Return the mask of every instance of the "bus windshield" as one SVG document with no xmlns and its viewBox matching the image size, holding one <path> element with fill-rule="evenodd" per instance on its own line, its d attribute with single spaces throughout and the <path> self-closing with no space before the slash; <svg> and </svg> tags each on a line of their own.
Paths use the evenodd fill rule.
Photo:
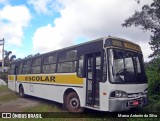
<svg viewBox="0 0 160 121">
<path fill-rule="evenodd" d="M 145 75 L 143 63 L 143 58 L 142 54 L 136 52 L 120 49 L 109 49 L 109 59 L 110 81 L 111 83 L 128 84 L 146 83 L 147 83 L 147 79 Z"/>
</svg>

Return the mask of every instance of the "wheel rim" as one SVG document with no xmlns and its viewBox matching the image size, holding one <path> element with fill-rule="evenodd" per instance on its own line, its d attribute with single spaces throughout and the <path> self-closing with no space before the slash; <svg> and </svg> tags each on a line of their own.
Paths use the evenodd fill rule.
<svg viewBox="0 0 160 121">
<path fill-rule="evenodd" d="M 79 108 L 79 100 L 77 98 L 73 98 L 70 100 L 70 104 L 71 108 L 75 109 Z"/>
</svg>

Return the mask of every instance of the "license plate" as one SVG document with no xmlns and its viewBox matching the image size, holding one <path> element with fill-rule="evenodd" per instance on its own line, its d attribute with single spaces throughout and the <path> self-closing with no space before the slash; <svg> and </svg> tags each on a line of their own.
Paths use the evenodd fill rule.
<svg viewBox="0 0 160 121">
<path fill-rule="evenodd" d="M 133 100 L 133 105 L 136 106 L 140 105 L 139 104 L 139 102 L 135 100 L 134 102 Z"/>
</svg>

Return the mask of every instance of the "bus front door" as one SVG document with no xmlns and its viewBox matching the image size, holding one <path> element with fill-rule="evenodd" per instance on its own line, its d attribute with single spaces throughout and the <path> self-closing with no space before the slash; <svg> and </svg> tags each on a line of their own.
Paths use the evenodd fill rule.
<svg viewBox="0 0 160 121">
<path fill-rule="evenodd" d="M 92 107 L 99 107 L 99 87 L 100 73 L 101 57 L 101 53 L 93 53 L 95 54 L 90 54 L 86 55 L 86 105 Z"/>
</svg>

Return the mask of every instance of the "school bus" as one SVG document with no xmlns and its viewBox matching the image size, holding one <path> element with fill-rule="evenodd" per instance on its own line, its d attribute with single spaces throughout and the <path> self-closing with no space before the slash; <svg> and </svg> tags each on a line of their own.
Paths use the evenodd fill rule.
<svg viewBox="0 0 160 121">
<path fill-rule="evenodd" d="M 61 103 L 65 106 L 68 111 L 73 112 L 82 112 L 84 108 L 102 111 L 107 111 L 111 112 L 129 110 L 136 107 L 141 107 L 147 104 L 147 93 L 148 89 L 147 80 L 145 73 L 143 61 L 143 57 L 142 52 L 140 46 L 132 42 L 128 41 L 124 39 L 113 37 L 104 37 L 94 40 L 81 44 L 69 47 L 38 55 L 14 61 L 10 66 L 10 69 L 8 77 L 8 87 L 12 90 L 16 92 L 22 97 L 29 95 L 53 101 Z"/>
</svg>

